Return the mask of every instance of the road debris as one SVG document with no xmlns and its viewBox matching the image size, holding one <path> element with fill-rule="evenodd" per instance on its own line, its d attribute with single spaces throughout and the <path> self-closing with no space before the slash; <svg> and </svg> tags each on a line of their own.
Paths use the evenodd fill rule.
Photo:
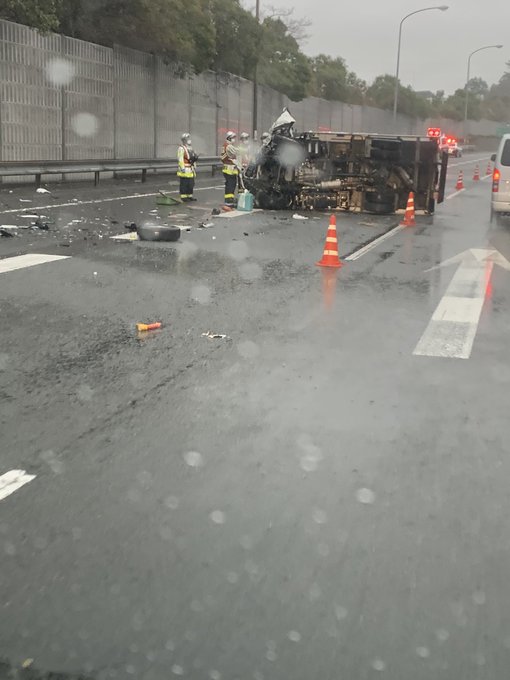
<svg viewBox="0 0 510 680">
<path fill-rule="evenodd" d="M 210 339 L 231 339 L 225 334 L 223 334 L 215 333 L 211 331 L 207 331 L 207 332 L 200 334 L 203 336 L 201 337 L 206 337 Z"/>
<path fill-rule="evenodd" d="M 14 237 L 14 234 L 2 228 L 0 228 L 0 236 L 3 237 Z"/>
<path fill-rule="evenodd" d="M 293 215 L 293 219 L 298 220 L 308 220 L 309 218 L 305 216 L 303 216 L 297 213 L 294 213 Z"/>
<path fill-rule="evenodd" d="M 137 227 L 136 223 L 132 222 L 125 222 L 124 225 L 125 228 L 132 232 L 133 232 L 137 231 Z"/>
<path fill-rule="evenodd" d="M 221 212 L 218 208 L 214 208 L 211 213 L 213 216 L 217 216 L 221 214 Z"/>
<path fill-rule="evenodd" d="M 42 187 L 40 187 L 36 189 L 36 192 L 40 194 L 48 194 L 52 193 L 48 190 Z"/>
<path fill-rule="evenodd" d="M 207 229 L 215 226 L 213 222 L 203 222 L 199 224 L 199 228 Z"/>
<path fill-rule="evenodd" d="M 49 230 L 49 226 L 48 223 L 44 223 L 39 219 L 38 219 L 30 226 L 37 228 L 41 230 L 47 231 Z"/>
<path fill-rule="evenodd" d="M 174 242 L 179 240 L 181 235 L 182 229 L 176 226 L 158 225 L 143 224 L 138 227 L 137 232 L 139 239 L 145 241 L 169 241 Z"/>
<path fill-rule="evenodd" d="M 30 199 L 19 199 L 19 201 L 25 203 L 32 202 L 32 200 Z"/>
<path fill-rule="evenodd" d="M 154 330 L 159 329 L 162 327 L 162 322 L 155 322 L 147 324 L 143 323 L 138 323 L 137 322 L 136 327 L 138 331 L 150 331 Z"/>
</svg>

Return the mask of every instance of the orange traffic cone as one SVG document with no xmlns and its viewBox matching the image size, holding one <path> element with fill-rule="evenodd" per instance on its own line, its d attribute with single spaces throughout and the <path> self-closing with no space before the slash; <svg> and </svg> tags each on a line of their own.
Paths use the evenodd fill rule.
<svg viewBox="0 0 510 680">
<path fill-rule="evenodd" d="M 492 169 L 491 162 L 489 161 L 487 166 L 486 175 L 487 176 L 491 175 L 492 173 Z"/>
<path fill-rule="evenodd" d="M 339 268 L 344 264 L 340 260 L 338 254 L 338 246 L 336 226 L 336 218 L 333 214 L 330 218 L 330 220 L 322 259 L 316 263 L 317 266 Z"/>
<path fill-rule="evenodd" d="M 410 192 L 405 213 L 404 218 L 400 224 L 400 226 L 416 226 L 415 216 L 414 197 L 414 193 Z"/>
<path fill-rule="evenodd" d="M 459 173 L 459 174 L 456 186 L 456 190 L 459 191 L 464 189 L 463 178 L 463 172 L 462 169 Z"/>
<path fill-rule="evenodd" d="M 480 173 L 478 163 L 475 167 L 473 178 L 474 181 L 479 181 L 480 179 Z"/>
</svg>

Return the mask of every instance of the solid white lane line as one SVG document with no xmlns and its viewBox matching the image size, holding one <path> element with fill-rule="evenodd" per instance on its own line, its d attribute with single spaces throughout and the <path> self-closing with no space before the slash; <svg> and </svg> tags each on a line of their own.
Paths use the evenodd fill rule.
<svg viewBox="0 0 510 680">
<path fill-rule="evenodd" d="M 54 261 L 69 259 L 70 256 L 51 255 L 41 254 L 27 254 L 21 256 L 9 257 L 0 260 L 0 274 L 16 270 L 34 266 Z"/>
<path fill-rule="evenodd" d="M 447 167 L 457 167 L 472 164 L 480 163 L 483 161 L 487 160 L 487 157 L 482 157 L 484 158 L 473 159 L 465 161 L 453 163 L 449 163 Z"/>
<path fill-rule="evenodd" d="M 463 189 L 455 191 L 455 192 L 445 197 L 445 200 L 449 200 L 462 193 L 467 190 L 464 187 Z"/>
<path fill-rule="evenodd" d="M 160 195 L 159 192 L 151 192 L 153 193 L 138 194 L 100 199 L 81 201 L 73 201 L 65 203 L 40 206 L 32 206 L 28 208 L 19 208 L 0 211 L 0 214 L 9 214 L 47 210 L 54 208 L 58 208 L 75 206 L 99 204 L 104 203 L 120 201 L 131 199 L 140 198 L 152 197 Z M 214 185 L 216 186 L 202 187 L 195 188 L 195 192 L 223 188 L 223 185 Z M 171 194 L 178 194 L 178 189 L 167 192 Z"/>
<path fill-rule="evenodd" d="M 345 261 L 354 261 L 358 259 L 376 247 L 381 243 L 390 238 L 397 233 L 406 227 L 399 225 L 395 227 L 361 248 L 359 250 L 355 251 L 345 258 Z"/>
<path fill-rule="evenodd" d="M 488 260 L 478 261 L 462 261 L 445 293 L 436 309 L 428 325 L 414 350 L 413 355 L 446 358 L 468 359 L 471 354 L 485 297 L 485 290 L 490 279 L 494 263 Z"/>
<path fill-rule="evenodd" d="M 33 480 L 37 476 L 27 474 L 25 470 L 12 470 L 0 476 L 0 500 L 2 500 L 26 484 Z"/>
</svg>

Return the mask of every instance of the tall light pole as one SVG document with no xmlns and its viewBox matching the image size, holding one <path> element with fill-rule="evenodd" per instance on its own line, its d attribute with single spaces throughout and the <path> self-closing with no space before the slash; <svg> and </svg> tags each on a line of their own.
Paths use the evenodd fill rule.
<svg viewBox="0 0 510 680">
<path fill-rule="evenodd" d="M 400 57 L 402 33 L 402 27 L 405 20 L 414 15 L 420 13 L 433 10 L 445 11 L 449 9 L 447 5 L 442 5 L 438 6 L 427 7 L 414 11 L 403 17 L 400 23 L 398 42 L 397 59 L 395 79 L 394 106 L 393 104 L 393 118 L 394 126 L 396 123 L 398 102 L 399 88 Z"/>
<path fill-rule="evenodd" d="M 257 73 L 258 67 L 258 61 L 259 57 L 257 53 L 254 71 L 253 90 L 253 115 L 252 119 L 253 137 L 255 141 L 258 137 L 258 77 Z M 260 22 L 260 0 L 256 0 L 255 15 L 256 20 L 258 25 Z"/>
<path fill-rule="evenodd" d="M 465 89 L 465 100 L 464 123 L 464 143 L 468 142 L 467 141 L 468 133 L 468 113 L 469 91 L 469 85 L 471 69 L 471 59 L 473 55 L 481 51 L 489 49 L 501 49 L 504 45 L 489 45 L 477 49 L 470 53 L 468 58 L 467 65 L 467 75 Z"/>
</svg>

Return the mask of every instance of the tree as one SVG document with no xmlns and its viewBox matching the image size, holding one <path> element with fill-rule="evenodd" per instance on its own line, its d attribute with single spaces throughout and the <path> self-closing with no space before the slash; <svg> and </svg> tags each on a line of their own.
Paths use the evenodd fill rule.
<svg viewBox="0 0 510 680">
<path fill-rule="evenodd" d="M 30 26 L 37 29 L 42 32 L 58 31 L 59 27 L 59 14 L 61 10 L 61 0 L 4 0 L 0 5 L 0 18 Z"/>
<path fill-rule="evenodd" d="M 214 56 L 211 64 L 211 68 L 236 74 L 244 77 L 253 79 L 258 58 L 259 47 L 262 37 L 262 28 L 257 22 L 254 16 L 242 8 L 238 0 L 212 0 L 210 5 L 215 32 L 215 43 Z"/>
<path fill-rule="evenodd" d="M 297 102 L 306 96 L 311 73 L 307 58 L 299 49 L 297 41 L 289 34 L 285 25 L 280 19 L 264 19 L 262 26 L 262 34 L 260 46 L 260 55 L 258 71 L 259 82 L 273 87 Z"/>
<path fill-rule="evenodd" d="M 477 77 L 470 79 L 467 86 L 470 93 L 478 97 L 483 98 L 488 94 L 489 90 L 488 84 L 481 78 Z"/>
<path fill-rule="evenodd" d="M 300 45 L 304 43 L 309 37 L 308 30 L 312 24 L 311 20 L 305 17 L 297 18 L 294 17 L 294 8 L 280 8 L 270 5 L 265 5 L 264 18 L 275 19 L 280 19 L 287 26 L 287 31 L 296 41 Z"/>
<path fill-rule="evenodd" d="M 322 97 L 329 100 L 346 101 L 348 92 L 347 77 L 347 70 L 345 62 L 342 58 L 333 58 L 323 54 L 308 59 L 311 72 L 311 79 L 308 92 L 311 96 Z"/>
</svg>

